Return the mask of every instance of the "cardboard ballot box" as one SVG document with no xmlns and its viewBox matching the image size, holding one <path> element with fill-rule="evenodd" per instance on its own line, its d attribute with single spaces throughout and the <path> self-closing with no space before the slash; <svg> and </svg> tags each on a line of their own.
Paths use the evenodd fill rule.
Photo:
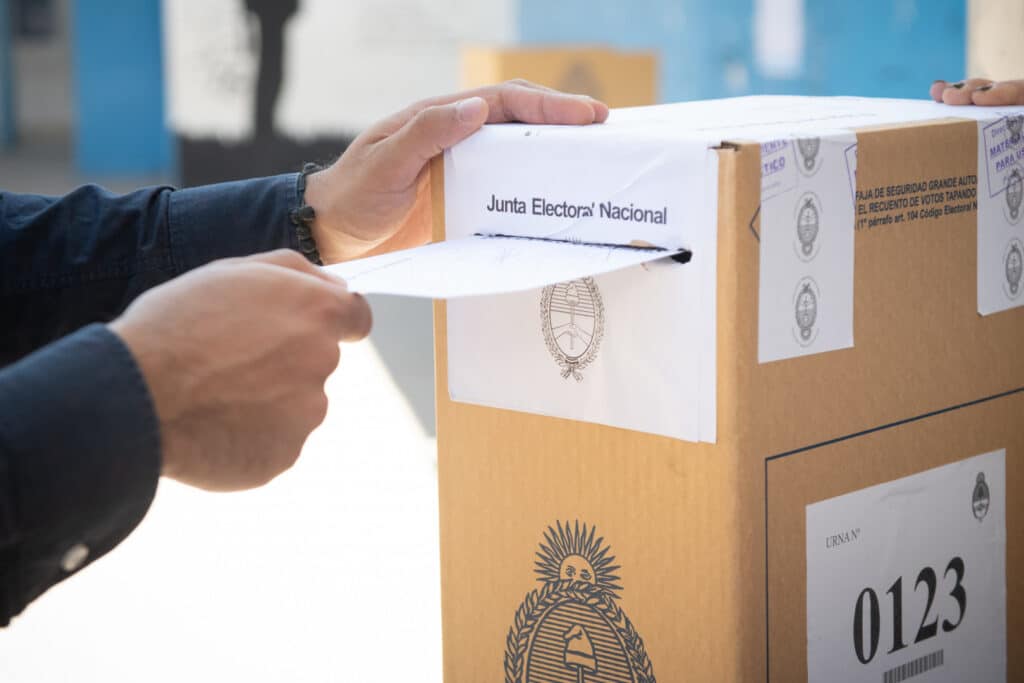
<svg viewBox="0 0 1024 683">
<path fill-rule="evenodd" d="M 472 88 L 519 78 L 567 92 L 585 94 L 604 101 L 614 108 L 654 104 L 657 100 L 657 58 L 652 52 L 638 51 L 625 51 L 596 46 L 508 47 L 504 48 L 476 46 L 462 49 L 462 87 Z"/>
<path fill-rule="evenodd" d="M 1020 110 L 957 110 L 932 104 L 790 98 L 745 98 L 733 101 L 616 111 L 605 128 L 494 127 L 454 151 L 432 172 L 435 238 L 474 231 L 504 233 L 518 225 L 558 239 L 605 242 L 602 220 L 622 239 L 690 249 L 690 263 L 659 262 L 518 294 L 436 304 L 437 386 L 444 662 L 447 682 L 858 681 L 1024 681 L 1024 633 L 1024 285 L 1021 278 Z M 590 172 L 589 153 L 609 164 Z M 695 403 L 677 400 L 697 385 Z M 682 356 L 698 355 L 703 364 L 685 365 Z"/>
</svg>

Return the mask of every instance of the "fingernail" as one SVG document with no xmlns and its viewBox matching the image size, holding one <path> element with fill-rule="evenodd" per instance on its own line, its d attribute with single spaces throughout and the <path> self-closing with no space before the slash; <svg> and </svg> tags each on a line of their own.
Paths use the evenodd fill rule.
<svg viewBox="0 0 1024 683">
<path fill-rule="evenodd" d="M 991 84 L 984 85 L 977 88 L 976 91 L 981 92 L 983 92 L 991 90 L 994 86 L 994 84 L 989 83 Z"/>
<path fill-rule="evenodd" d="M 456 106 L 456 111 L 457 117 L 460 122 L 473 122 L 479 120 L 481 116 L 486 110 L 486 101 L 480 97 L 471 97 L 458 102 Z"/>
<path fill-rule="evenodd" d="M 932 85 L 938 84 L 939 83 L 943 83 L 945 82 L 944 79 L 937 79 L 933 81 Z"/>
<path fill-rule="evenodd" d="M 958 82 L 951 85 L 951 87 L 955 88 L 956 89 L 962 89 L 966 83 L 962 82 Z"/>
</svg>

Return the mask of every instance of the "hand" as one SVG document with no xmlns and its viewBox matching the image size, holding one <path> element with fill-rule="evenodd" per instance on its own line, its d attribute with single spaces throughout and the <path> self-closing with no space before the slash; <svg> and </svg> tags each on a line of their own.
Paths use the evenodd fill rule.
<svg viewBox="0 0 1024 683">
<path fill-rule="evenodd" d="M 564 94 L 524 81 L 513 81 L 453 95 L 425 100 L 375 124 L 355 139 L 336 164 L 307 178 L 306 200 L 317 212 L 312 231 L 325 264 L 420 245 L 430 240 L 428 165 L 432 158 L 476 131 L 485 123 L 516 121 L 540 124 L 589 124 L 606 120 L 609 107 L 587 96 Z"/>
<path fill-rule="evenodd" d="M 993 81 L 986 79 L 973 78 L 953 83 L 948 83 L 943 80 L 938 80 L 933 83 L 930 89 L 930 95 L 934 101 L 954 105 L 1009 106 L 1016 105 L 1024 105 L 1024 79 L 1019 80 Z"/>
<path fill-rule="evenodd" d="M 237 490 L 261 485 L 293 465 L 309 432 L 322 421 L 328 408 L 323 383 L 339 363 L 339 340 L 356 340 L 368 335 L 372 317 L 364 298 L 349 293 L 344 282 L 316 268 L 294 251 L 280 250 L 251 257 L 219 261 L 197 269 L 140 296 L 109 328 L 123 339 L 138 362 L 154 400 L 161 431 L 163 475 L 209 490 Z"/>
</svg>

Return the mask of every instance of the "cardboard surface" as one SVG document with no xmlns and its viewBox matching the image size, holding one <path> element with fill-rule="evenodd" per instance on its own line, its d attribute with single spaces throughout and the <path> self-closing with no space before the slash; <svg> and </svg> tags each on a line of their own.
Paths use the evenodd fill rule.
<svg viewBox="0 0 1024 683">
<path fill-rule="evenodd" d="M 524 79 L 563 91 L 589 95 L 605 102 L 612 107 L 627 107 L 654 104 L 657 100 L 657 58 L 652 52 L 624 51 L 598 47 L 558 48 L 554 47 L 508 48 L 473 47 L 462 50 L 463 88 L 472 88 L 514 79 Z"/>
<path fill-rule="evenodd" d="M 648 663 L 658 680 L 798 681 L 807 679 L 804 505 L 990 450 L 1006 448 L 1007 491 L 1021 490 L 1024 448 L 1024 393 L 1005 393 L 1024 388 L 1024 308 L 985 317 L 976 314 L 976 223 L 972 211 L 858 229 L 855 238 L 855 348 L 768 364 L 757 363 L 760 149 L 740 141 L 719 149 L 718 332 L 718 443 L 690 444 L 647 434 L 450 402 L 447 392 L 445 304 L 436 304 L 439 471 L 445 680 L 450 683 L 489 680 L 557 680 L 582 670 L 586 680 L 643 680 Z M 859 131 L 858 191 L 929 178 L 977 175 L 977 127 L 974 122 L 944 121 Z M 574 600 L 598 606 L 613 624 L 602 632 L 598 617 L 575 615 L 589 626 L 598 655 L 604 631 L 619 633 L 619 650 L 634 657 L 635 678 L 591 670 L 579 640 L 531 637 L 559 607 Z M 563 545 L 594 561 L 612 554 L 621 591 L 590 589 L 572 598 L 539 581 L 534 562 L 571 554 Z M 1007 496 L 1007 643 L 1024 642 L 1021 498 Z M 443 237 L 443 172 L 434 166 L 435 237 Z M 598 549 L 573 541 L 576 521 L 602 539 Z M 1024 676 L 1024 656 L 1009 648 L 1008 681 Z"/>
</svg>

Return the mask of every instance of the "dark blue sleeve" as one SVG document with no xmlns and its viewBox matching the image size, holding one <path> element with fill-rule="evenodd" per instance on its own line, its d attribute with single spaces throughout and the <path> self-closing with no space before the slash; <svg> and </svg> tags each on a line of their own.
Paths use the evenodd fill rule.
<svg viewBox="0 0 1024 683">
<path fill-rule="evenodd" d="M 101 322 L 113 319 L 139 294 L 184 272 L 219 258 L 297 246 L 288 215 L 298 205 L 295 174 L 184 190 L 159 187 L 117 197 L 93 185 L 59 198 L 0 193 L 0 625 L 5 625 L 43 591 L 113 548 L 141 521 L 153 497 L 161 469 L 159 423 L 145 382 L 127 346 Z"/>
<path fill-rule="evenodd" d="M 96 186 L 85 186 L 61 198 L 0 193 L 0 334 L 0 367 L 87 324 L 113 320 L 137 295 L 186 271 L 219 258 L 252 254 L 277 248 L 298 246 L 288 214 L 298 205 L 297 174 L 177 190 L 156 186 L 118 197 Z"/>
<path fill-rule="evenodd" d="M 104 325 L 93 324 L 49 345 L 0 371 L 0 625 L 5 625 L 39 594 L 113 548 L 141 521 L 153 497 L 161 469 L 159 427 L 146 385 L 127 346 Z"/>
</svg>

